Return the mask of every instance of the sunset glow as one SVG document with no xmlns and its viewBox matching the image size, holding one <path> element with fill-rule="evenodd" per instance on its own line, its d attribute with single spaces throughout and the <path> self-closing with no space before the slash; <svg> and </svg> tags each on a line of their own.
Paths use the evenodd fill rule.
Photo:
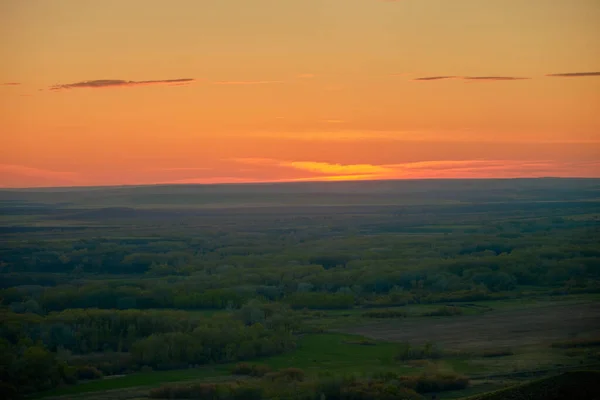
<svg viewBox="0 0 600 400">
<path fill-rule="evenodd" d="M 600 177 L 600 14 L 598 0 L 226 0 L 30 1 L 9 0 L 0 4 L 0 187 L 79 186 L 179 183 L 215 183 L 439 178 Z"/>
</svg>

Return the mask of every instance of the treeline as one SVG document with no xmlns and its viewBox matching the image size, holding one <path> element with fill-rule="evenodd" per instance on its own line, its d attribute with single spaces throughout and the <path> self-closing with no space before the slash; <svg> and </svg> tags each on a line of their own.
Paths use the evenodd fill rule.
<svg viewBox="0 0 600 400">
<path fill-rule="evenodd" d="M 300 326 L 285 306 L 251 302 L 235 313 L 205 318 L 190 318 L 190 314 L 180 311 L 105 310 L 91 309 L 68 310 L 42 316 L 34 314 L 17 314 L 2 309 L 0 316 L 2 323 L 0 327 L 0 373 L 2 380 L 2 391 L 8 393 L 4 398 L 13 398 L 15 394 L 23 394 L 51 388 L 58 385 L 106 375 L 132 372 L 141 368 L 170 369 L 242 360 L 282 353 L 295 347 L 295 331 Z"/>
<path fill-rule="evenodd" d="M 260 324 L 256 324 L 248 327 L 241 324 L 227 324 L 208 327 L 200 327 L 189 333 L 180 332 L 161 334 L 154 334 L 133 344 L 131 352 L 136 363 L 158 369 L 176 369 L 203 364 L 229 362 L 239 360 L 248 360 L 258 357 L 279 354 L 295 348 L 295 340 L 289 331 L 270 331 Z"/>
<path fill-rule="evenodd" d="M 302 370 L 295 368 L 289 368 L 259 375 L 260 379 L 251 379 L 219 384 L 211 383 L 202 383 L 182 385 L 167 384 L 151 390 L 148 397 L 156 399 L 194 399 L 199 398 L 217 400 L 257 400 L 277 398 L 295 400 L 317 400 L 321 399 L 342 400 L 423 400 L 425 394 L 464 389 L 470 385 L 468 377 L 450 373 L 426 373 L 414 376 L 400 376 L 394 373 L 382 373 L 369 377 L 346 376 L 340 377 L 325 376 L 315 379 L 308 379 Z"/>
<path fill-rule="evenodd" d="M 340 268 L 358 268 L 365 266 L 414 268 L 429 265 L 434 262 L 468 259 L 472 263 L 483 257 L 510 256 L 516 252 L 518 256 L 509 260 L 498 259 L 493 264 L 504 264 L 530 257 L 558 262 L 573 259 L 586 266 L 592 258 L 597 265 L 600 254 L 592 238 L 597 231 L 597 222 L 592 219 L 569 219 L 558 217 L 548 217 L 528 220 L 494 216 L 479 216 L 469 225 L 465 225 L 475 216 L 468 214 L 436 214 L 433 209 L 433 218 L 438 217 L 438 221 L 423 222 L 431 216 L 420 216 L 421 220 L 409 224 L 414 235 L 403 235 L 403 229 L 394 234 L 382 229 L 388 224 L 403 226 L 409 216 L 391 216 L 383 221 L 379 215 L 364 215 L 359 218 L 337 215 L 328 220 L 323 217 L 316 218 L 322 223 L 309 230 L 300 219 L 288 221 L 287 234 L 280 234 L 280 220 L 248 221 L 237 229 L 240 221 L 233 223 L 223 217 L 212 222 L 224 221 L 229 224 L 216 233 L 211 227 L 199 226 L 196 234 L 187 238 L 185 226 L 180 228 L 167 224 L 154 226 L 145 237 L 109 238 L 105 231 L 94 231 L 93 227 L 86 228 L 96 236 L 82 239 L 75 233 L 67 233 L 59 237 L 42 235 L 32 240 L 31 235 L 17 234 L 0 247 L 1 273 L 19 272 L 94 274 L 147 274 L 151 276 L 187 276 L 202 271 L 210 275 L 227 273 L 228 267 L 267 268 L 294 266 L 320 266 L 325 271 Z M 262 227 L 262 232 L 255 232 L 256 227 L 246 225 L 252 222 Z M 160 238 L 156 234 L 156 229 L 163 228 Z M 148 220 L 142 220 L 139 224 L 148 224 Z M 462 268 L 459 264 L 454 273 Z"/>
<path fill-rule="evenodd" d="M 355 307 L 384 307 L 414 304 L 426 304 L 479 301 L 501 299 L 543 291 L 549 294 L 588 293 L 600 292 L 600 280 L 573 275 L 568 279 L 550 286 L 513 284 L 492 290 L 485 283 L 465 282 L 446 272 L 424 271 L 406 287 L 397 285 L 388 288 L 390 281 L 386 283 L 385 290 L 368 292 L 358 283 L 349 286 L 322 288 L 318 291 L 316 286 L 302 282 L 292 285 L 254 287 L 249 285 L 230 288 L 202 289 L 204 282 L 200 277 L 178 280 L 166 285 L 162 282 L 141 280 L 134 285 L 125 283 L 113 284 L 90 281 L 79 286 L 61 285 L 53 287 L 25 286 L 0 290 L 0 306 L 4 306 L 16 313 L 30 313 L 42 315 L 63 310 L 89 308 L 127 310 L 175 309 L 190 310 L 236 310 L 252 299 L 287 304 L 293 309 L 347 309 Z M 501 272 L 502 279 L 511 279 Z M 415 276 L 408 271 L 407 275 Z M 392 280 L 394 274 L 387 279 Z"/>
</svg>

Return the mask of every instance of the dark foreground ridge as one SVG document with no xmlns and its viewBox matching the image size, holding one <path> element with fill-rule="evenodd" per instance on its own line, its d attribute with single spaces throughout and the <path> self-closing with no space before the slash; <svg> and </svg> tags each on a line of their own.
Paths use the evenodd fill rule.
<svg viewBox="0 0 600 400">
<path fill-rule="evenodd" d="M 550 377 L 531 382 L 518 386 L 480 395 L 470 397 L 463 400 L 565 400 L 569 399 L 576 400 L 595 400 L 600 399 L 600 372 L 596 371 L 574 371 L 564 373 L 558 376 Z"/>
</svg>

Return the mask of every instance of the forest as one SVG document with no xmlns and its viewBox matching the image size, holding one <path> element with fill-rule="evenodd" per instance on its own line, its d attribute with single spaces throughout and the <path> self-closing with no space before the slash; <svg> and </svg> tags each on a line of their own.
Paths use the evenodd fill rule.
<svg viewBox="0 0 600 400">
<path fill-rule="evenodd" d="M 457 398 L 502 386 L 493 376 L 576 366 L 597 370 L 600 363 L 600 309 L 600 179 L 524 179 L 520 180 L 353 182 L 257 185 L 229 185 L 0 190 L 0 397 L 7 399 L 143 387 L 145 391 L 125 398 L 371 399 L 414 398 L 441 392 Z M 507 333 L 501 342 L 471 347 L 450 340 L 452 324 L 459 323 L 463 337 L 481 318 L 530 318 L 519 313 L 530 311 L 549 325 L 552 338 L 533 328 L 525 335 Z M 570 326 L 559 318 L 559 311 L 580 318 Z M 477 378 L 483 364 L 490 369 L 484 385 Z M 533 352 L 524 342 L 540 344 L 535 350 L 536 365 L 529 365 Z M 144 376 L 154 377 L 147 384 L 128 384 L 126 379 L 140 383 Z M 513 360 L 510 368 L 496 361 L 505 357 Z M 170 373 L 184 371 L 181 385 Z M 412 342 L 403 338 L 419 327 Z M 330 358 L 318 360 L 330 350 Z"/>
</svg>

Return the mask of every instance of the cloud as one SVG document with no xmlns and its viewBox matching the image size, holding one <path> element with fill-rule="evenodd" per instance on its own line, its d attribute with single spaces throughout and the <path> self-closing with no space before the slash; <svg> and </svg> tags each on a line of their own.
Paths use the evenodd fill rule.
<svg viewBox="0 0 600 400">
<path fill-rule="evenodd" d="M 18 82 L 5 82 L 7 83 L 2 83 L 1 86 L 18 86 L 22 84 Z"/>
<path fill-rule="evenodd" d="M 159 80 L 137 81 L 115 80 L 97 80 L 85 81 L 67 84 L 63 84 L 51 86 L 48 90 L 63 90 L 85 88 L 104 88 L 127 87 L 141 86 L 158 85 L 180 85 L 192 83 L 196 79 L 188 78 L 181 78 L 177 79 Z"/>
<path fill-rule="evenodd" d="M 548 74 L 545 76 L 550 77 L 583 77 L 600 76 L 600 72 L 576 72 L 572 73 L 562 73 Z"/>
<path fill-rule="evenodd" d="M 302 161 L 293 161 L 280 162 L 279 165 L 322 174 L 349 175 L 365 175 L 382 174 L 390 172 L 389 168 L 385 166 L 366 164 L 333 164 L 324 162 Z"/>
<path fill-rule="evenodd" d="M 501 76 L 466 76 L 468 77 L 463 77 L 460 79 L 469 80 L 476 80 L 497 81 L 505 81 L 524 80 L 528 80 L 532 78 L 527 77 L 523 77 Z"/>
<path fill-rule="evenodd" d="M 526 77 L 500 76 L 433 76 L 431 77 L 421 77 L 413 79 L 415 81 L 428 81 L 449 80 L 453 79 L 457 80 L 476 81 L 507 81 L 528 80 L 532 78 Z"/>
<path fill-rule="evenodd" d="M 152 168 L 148 170 L 153 171 L 204 171 L 213 170 L 213 168 L 209 167 L 166 167 L 162 168 L 158 167 L 160 168 Z"/>
<path fill-rule="evenodd" d="M 415 81 L 430 81 L 441 80 L 456 79 L 459 77 L 455 76 L 433 76 L 431 77 L 421 77 L 413 79 Z"/>
<path fill-rule="evenodd" d="M 466 129 L 448 130 L 399 130 L 395 131 L 379 130 L 357 130 L 335 129 L 339 126 L 343 127 L 347 126 L 344 121 L 340 123 L 329 123 L 326 129 L 306 131 L 262 131 L 244 133 L 245 137 L 265 138 L 279 141 L 326 142 L 334 143 L 339 142 L 425 142 L 482 143 L 540 143 L 540 139 L 527 134 L 515 133 L 496 132 L 492 133 Z M 586 139 L 544 138 L 542 143 L 551 144 L 600 144 L 600 139 L 590 138 Z M 233 132 L 230 137 L 238 137 Z"/>
<path fill-rule="evenodd" d="M 238 159 L 238 162 L 247 162 L 243 160 L 259 160 L 260 165 L 272 168 L 290 168 L 311 173 L 312 176 L 289 179 L 295 181 L 305 181 L 364 180 L 407 179 L 446 178 L 504 178 L 527 177 L 560 176 L 596 176 L 600 174 L 599 163 L 564 163 L 547 160 L 522 161 L 516 160 L 486 160 L 482 159 L 464 160 L 437 160 L 391 164 L 345 164 L 311 161 L 297 161 L 266 159 Z"/>
<path fill-rule="evenodd" d="M 272 84 L 278 84 L 285 83 L 282 81 L 217 81 L 212 83 L 215 85 L 253 85 Z"/>
<path fill-rule="evenodd" d="M 317 132 L 256 132 L 249 135 L 256 137 L 283 140 L 312 141 L 344 142 L 365 141 L 386 141 L 413 140 L 428 140 L 432 137 L 430 135 L 425 139 L 419 137 L 420 132 L 414 131 L 389 132 L 381 131 L 319 131 Z M 324 123 L 335 125 L 345 123 L 341 120 L 325 120 Z"/>
</svg>

